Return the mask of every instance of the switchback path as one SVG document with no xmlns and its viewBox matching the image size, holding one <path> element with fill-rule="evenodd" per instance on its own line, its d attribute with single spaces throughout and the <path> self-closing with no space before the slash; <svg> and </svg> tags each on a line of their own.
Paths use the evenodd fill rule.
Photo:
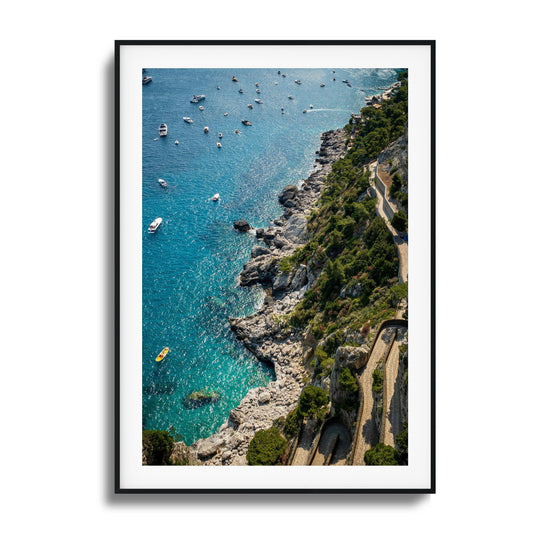
<svg viewBox="0 0 533 533">
<path fill-rule="evenodd" d="M 346 456 L 349 450 L 350 442 L 350 438 L 349 433 L 343 423 L 337 420 L 332 420 L 326 424 L 322 432 L 316 452 L 311 463 L 312 466 L 335 465 L 342 465 L 346 464 Z"/>
<path fill-rule="evenodd" d="M 362 373 L 359 378 L 361 406 L 359 410 L 359 416 L 358 429 L 354 439 L 354 450 L 352 456 L 352 464 L 357 465 L 364 465 L 364 453 L 379 441 L 379 436 L 376 425 L 372 419 L 373 401 L 372 391 L 373 379 L 373 373 L 380 359 L 384 359 L 395 331 L 395 327 L 389 327 L 384 329 L 379 333 L 379 337 L 373 348 L 368 361 Z"/>
<path fill-rule="evenodd" d="M 384 367 L 383 411 L 382 421 L 381 436 L 380 441 L 395 448 L 395 438 L 397 434 L 401 429 L 400 424 L 400 397 L 398 377 L 399 367 L 399 341 L 403 339 L 406 332 L 406 328 L 398 328 L 398 332 Z"/>
</svg>

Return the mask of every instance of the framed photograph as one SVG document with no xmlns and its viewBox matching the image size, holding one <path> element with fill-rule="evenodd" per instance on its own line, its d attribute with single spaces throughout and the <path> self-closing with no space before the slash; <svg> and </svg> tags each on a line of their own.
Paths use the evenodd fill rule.
<svg viewBox="0 0 533 533">
<path fill-rule="evenodd" d="M 435 41 L 116 41 L 116 442 L 115 489 L 116 493 L 272 492 L 433 493 L 435 484 Z"/>
</svg>

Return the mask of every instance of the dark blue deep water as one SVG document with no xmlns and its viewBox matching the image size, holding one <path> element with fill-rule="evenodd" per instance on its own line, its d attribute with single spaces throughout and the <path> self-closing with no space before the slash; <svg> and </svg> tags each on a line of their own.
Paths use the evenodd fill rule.
<svg viewBox="0 0 533 533">
<path fill-rule="evenodd" d="M 364 97 L 381 92 L 376 88 L 388 86 L 396 80 L 396 71 L 389 69 L 335 69 L 285 69 L 286 79 L 272 69 L 228 70 L 224 69 L 147 69 L 143 74 L 153 76 L 153 82 L 143 87 L 142 166 L 143 170 L 143 247 L 143 429 L 174 429 L 190 444 L 215 432 L 250 389 L 266 384 L 275 377 L 272 371 L 249 354 L 234 337 L 228 325 L 228 318 L 250 314 L 261 304 L 262 290 L 238 287 L 239 273 L 255 243 L 253 235 L 237 233 L 233 228 L 234 220 L 245 219 L 255 227 L 265 227 L 282 212 L 276 196 L 284 186 L 306 178 L 312 170 L 322 131 L 343 127 L 352 113 L 364 106 Z M 184 395 L 205 387 L 220 393 L 220 401 L 189 410 L 183 404 Z M 147 232 L 149 223 L 160 216 L 164 221 L 155 235 Z M 171 349 L 163 362 L 156 363 L 155 358 L 165 345 Z M 168 136 L 159 138 L 158 127 L 163 121 L 168 127 Z M 190 103 L 193 94 L 205 94 L 206 99 L 199 104 Z M 209 200 L 217 191 L 221 196 L 218 203 Z M 184 115 L 194 119 L 192 126 L 183 122 Z M 166 180 L 168 187 L 164 190 L 158 183 L 159 178 Z M 243 118 L 252 121 L 251 128 L 240 124 Z M 222 132 L 221 149 L 217 148 L 218 132 Z M 205 125 L 211 130 L 207 135 L 202 131 Z M 264 104 L 255 104 L 254 98 L 260 98 Z M 341 82 L 348 78 L 352 88 Z M 262 93 L 256 94 L 256 81 Z M 239 81 L 231 82 L 233 74 Z"/>
</svg>

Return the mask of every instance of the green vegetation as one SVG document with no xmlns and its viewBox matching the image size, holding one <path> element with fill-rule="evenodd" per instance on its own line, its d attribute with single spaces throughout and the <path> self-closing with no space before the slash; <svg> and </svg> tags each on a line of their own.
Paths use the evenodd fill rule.
<svg viewBox="0 0 533 533">
<path fill-rule="evenodd" d="M 365 452 L 364 458 L 366 465 L 376 465 L 380 466 L 387 465 L 400 465 L 400 454 L 397 450 L 390 446 L 379 442 L 377 445 Z"/>
<path fill-rule="evenodd" d="M 339 377 L 339 383 L 342 389 L 349 392 L 356 394 L 359 390 L 359 386 L 356 379 L 353 375 L 350 369 L 346 367 L 341 369 Z"/>
<path fill-rule="evenodd" d="M 300 396 L 297 409 L 298 417 L 301 418 L 308 418 L 312 417 L 322 421 L 327 413 L 327 407 L 329 399 L 328 393 L 324 390 L 322 388 L 310 385 L 304 388 Z"/>
<path fill-rule="evenodd" d="M 408 463 L 408 424 L 406 420 L 403 425 L 403 429 L 396 435 L 395 442 L 397 447 L 400 454 L 400 464 L 407 465 Z"/>
<path fill-rule="evenodd" d="M 173 448 L 174 442 L 170 434 L 166 431 L 154 430 L 143 430 L 142 435 L 142 449 L 148 465 L 166 465 L 170 464 L 170 455 Z"/>
<path fill-rule="evenodd" d="M 298 433 L 300 420 L 297 408 L 296 408 L 287 414 L 283 428 L 283 431 L 286 436 L 290 438 L 296 437 Z"/>
<path fill-rule="evenodd" d="M 373 377 L 373 383 L 372 387 L 373 391 L 377 393 L 381 393 L 383 389 L 383 372 L 381 368 L 378 367 L 377 366 L 372 375 Z"/>
<path fill-rule="evenodd" d="M 257 431 L 251 441 L 247 451 L 246 457 L 249 465 L 274 465 L 278 464 L 282 455 L 286 448 L 287 442 L 281 435 L 279 431 L 276 427 L 271 427 L 270 429 Z"/>
<path fill-rule="evenodd" d="M 365 164 L 374 159 L 385 147 L 403 134 L 408 117 L 408 88 L 407 71 L 399 74 L 398 79 L 403 83 L 398 91 L 388 100 L 384 101 L 379 109 L 370 106 L 361 109 L 361 115 L 364 122 L 360 127 L 360 132 L 353 142 L 353 146 L 349 151 L 347 156 L 354 166 Z"/>
<path fill-rule="evenodd" d="M 406 231 L 407 227 L 407 216 L 403 211 L 399 211 L 394 214 L 394 215 L 391 220 L 391 224 L 397 231 L 401 232 Z"/>
</svg>

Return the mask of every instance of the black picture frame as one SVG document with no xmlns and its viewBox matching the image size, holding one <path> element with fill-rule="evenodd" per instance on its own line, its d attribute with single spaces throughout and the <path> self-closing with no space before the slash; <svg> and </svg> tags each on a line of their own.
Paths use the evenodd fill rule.
<svg viewBox="0 0 533 533">
<path fill-rule="evenodd" d="M 253 493 L 276 493 L 283 494 L 308 493 L 390 494 L 421 493 L 436 493 L 436 487 L 436 423 L 435 419 L 436 385 L 436 326 L 435 297 L 436 293 L 435 270 L 436 244 L 435 240 L 436 208 L 435 190 L 436 186 L 436 130 L 435 126 L 436 108 L 436 63 L 436 40 L 273 40 L 116 40 L 115 45 L 115 243 L 115 381 L 115 466 L 114 489 L 116 494 L 141 494 L 154 493 L 158 494 Z M 260 488 L 220 488 L 214 487 L 194 488 L 171 488 L 125 487 L 122 482 L 121 461 L 121 371 L 123 363 L 121 356 L 121 331 L 120 327 L 121 313 L 121 250 L 122 233 L 125 229 L 121 224 L 121 110 L 121 57 L 124 47 L 133 46 L 151 47 L 172 46 L 244 46 L 248 47 L 269 46 L 283 47 L 300 46 L 313 46 L 328 47 L 332 46 L 375 47 L 389 46 L 398 47 L 425 47 L 429 49 L 430 57 L 430 85 L 429 89 L 430 107 L 430 196 L 430 236 L 431 242 L 429 264 L 431 278 L 430 283 L 430 357 L 430 427 L 428 427 L 430 447 L 430 486 L 420 487 L 388 488 Z"/>
</svg>

